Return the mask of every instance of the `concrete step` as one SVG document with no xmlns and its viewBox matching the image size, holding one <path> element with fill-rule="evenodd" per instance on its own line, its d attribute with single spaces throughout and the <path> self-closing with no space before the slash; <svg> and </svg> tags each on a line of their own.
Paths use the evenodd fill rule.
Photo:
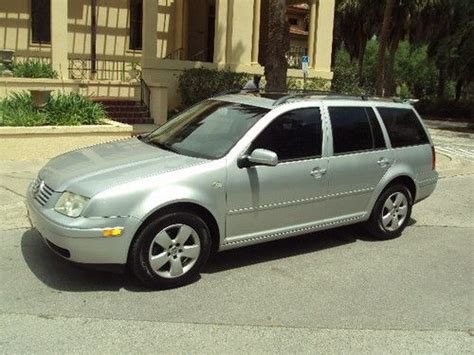
<svg viewBox="0 0 474 355">
<path fill-rule="evenodd" d="M 132 125 L 139 124 L 144 124 L 149 125 L 154 123 L 154 120 L 148 116 L 148 117 L 137 118 L 123 117 L 114 117 L 113 120 L 116 121 Z"/>
<path fill-rule="evenodd" d="M 150 117 L 150 114 L 148 110 L 132 111 L 112 111 L 106 110 L 107 113 L 110 117 L 115 118 L 125 117 L 132 118 L 145 118 Z"/>
<path fill-rule="evenodd" d="M 104 97 L 96 97 L 91 100 L 101 103 L 101 104 L 106 107 L 113 106 L 131 106 L 133 107 L 138 106 L 142 106 L 142 104 L 140 100 L 132 99 L 110 98 Z"/>
</svg>

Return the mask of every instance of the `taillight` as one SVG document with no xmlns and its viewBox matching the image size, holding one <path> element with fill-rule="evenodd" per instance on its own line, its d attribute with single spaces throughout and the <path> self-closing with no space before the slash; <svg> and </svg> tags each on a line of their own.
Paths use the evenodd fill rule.
<svg viewBox="0 0 474 355">
<path fill-rule="evenodd" d="M 432 170 L 436 170 L 436 156 L 435 147 L 433 146 L 431 146 L 432 152 Z"/>
</svg>

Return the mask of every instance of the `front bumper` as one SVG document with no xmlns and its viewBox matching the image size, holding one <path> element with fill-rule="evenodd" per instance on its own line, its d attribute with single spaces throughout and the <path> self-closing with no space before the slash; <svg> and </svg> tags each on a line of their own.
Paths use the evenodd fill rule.
<svg viewBox="0 0 474 355">
<path fill-rule="evenodd" d="M 82 220 L 68 218 L 41 206 L 34 198 L 30 187 L 27 194 L 27 203 L 28 215 L 32 225 L 36 228 L 45 240 L 47 245 L 57 254 L 68 260 L 79 263 L 94 264 L 125 264 L 127 261 L 128 251 L 132 240 L 141 223 L 139 219 L 132 217 L 102 218 L 88 218 L 80 217 Z M 124 227 L 121 237 L 102 237 L 102 228 Z M 74 227 L 67 225 L 68 220 L 74 221 Z M 50 218 L 56 214 L 57 220 Z M 83 223 L 83 228 L 77 225 Z"/>
</svg>

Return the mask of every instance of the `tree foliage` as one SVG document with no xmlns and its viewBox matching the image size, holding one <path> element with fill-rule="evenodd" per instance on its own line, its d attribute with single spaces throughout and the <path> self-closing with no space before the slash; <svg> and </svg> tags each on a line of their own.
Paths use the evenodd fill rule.
<svg viewBox="0 0 474 355">
<path fill-rule="evenodd" d="M 372 68 L 372 64 L 367 62 L 366 52 L 371 44 L 370 38 L 374 38 L 381 41 L 380 53 L 378 61 L 379 71 L 377 84 L 379 91 L 387 95 L 394 95 L 407 81 L 403 73 L 410 72 L 410 82 L 417 82 L 406 87 L 414 95 L 432 95 L 435 91 L 440 99 L 450 96 L 454 87 L 454 95 L 457 100 L 463 96 L 472 97 L 474 58 L 474 1 L 464 0 L 336 0 L 336 14 L 334 34 L 334 58 L 335 86 L 341 85 L 338 78 L 347 75 L 347 65 L 342 68 L 337 68 L 341 58 L 337 58 L 338 50 L 343 48 L 348 54 L 351 65 L 357 59 L 357 79 L 359 88 L 368 91 L 374 87 L 375 83 L 367 72 L 366 67 Z M 407 58 L 407 53 L 413 56 L 423 56 L 423 66 L 413 68 L 412 62 L 418 62 L 420 58 L 408 59 L 402 65 L 397 57 Z M 387 5 L 393 5 L 391 13 L 386 19 L 386 33 L 382 37 L 383 12 Z M 433 76 L 428 78 L 427 71 Z M 354 84 L 344 84 L 350 87 Z M 354 74 L 351 70 L 349 77 Z"/>
</svg>

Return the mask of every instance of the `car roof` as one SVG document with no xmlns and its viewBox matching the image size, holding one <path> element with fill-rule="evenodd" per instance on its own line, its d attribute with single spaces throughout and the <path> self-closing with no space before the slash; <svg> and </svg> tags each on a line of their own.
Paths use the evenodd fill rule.
<svg viewBox="0 0 474 355">
<path fill-rule="evenodd" d="M 309 102 L 314 101 L 319 102 L 324 101 L 331 102 L 339 106 L 340 105 L 354 104 L 358 106 L 370 106 L 375 105 L 393 107 L 397 107 L 412 108 L 410 101 L 403 101 L 398 98 L 387 98 L 349 95 L 330 92 L 301 91 L 291 92 L 287 92 L 241 91 L 239 92 L 226 93 L 211 98 L 214 100 L 224 101 L 260 107 L 271 110 L 281 105 L 288 103 L 294 103 L 300 101 Z"/>
</svg>

